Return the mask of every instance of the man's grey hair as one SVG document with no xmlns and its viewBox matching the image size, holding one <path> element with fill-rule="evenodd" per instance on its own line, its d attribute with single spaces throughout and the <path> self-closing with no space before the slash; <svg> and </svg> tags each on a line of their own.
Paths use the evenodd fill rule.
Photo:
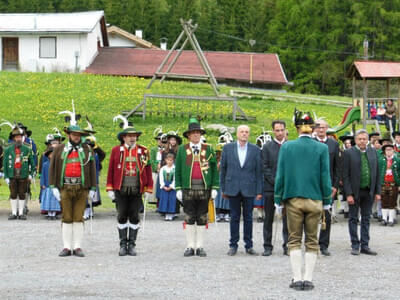
<svg viewBox="0 0 400 300">
<path fill-rule="evenodd" d="M 329 126 L 328 122 L 324 119 L 323 118 L 319 118 L 316 120 L 315 121 L 316 124 L 320 123 L 324 123 L 328 128 Z"/>
<path fill-rule="evenodd" d="M 237 132 L 238 132 L 240 128 L 246 128 L 250 133 L 250 127 L 248 125 L 242 124 L 243 125 L 239 125 L 237 128 Z"/>
<path fill-rule="evenodd" d="M 369 136 L 369 134 L 367 130 L 365 129 L 360 129 L 355 132 L 355 137 L 356 137 L 361 134 L 367 134 L 365 135 Z"/>
</svg>

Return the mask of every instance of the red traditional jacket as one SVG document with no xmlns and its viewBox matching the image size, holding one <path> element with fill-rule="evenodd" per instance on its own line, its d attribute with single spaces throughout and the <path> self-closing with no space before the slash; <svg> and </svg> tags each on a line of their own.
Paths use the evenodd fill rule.
<svg viewBox="0 0 400 300">
<path fill-rule="evenodd" d="M 110 157 L 107 180 L 106 191 L 116 190 L 120 190 L 122 185 L 123 177 L 123 173 L 125 165 L 126 152 L 126 147 L 122 146 L 117 146 L 112 149 Z M 147 148 L 140 145 L 136 145 L 137 149 L 136 154 L 137 167 L 139 172 L 140 186 L 140 193 L 148 192 L 152 194 L 153 185 L 151 164 L 150 166 L 149 161 L 149 152 Z"/>
</svg>

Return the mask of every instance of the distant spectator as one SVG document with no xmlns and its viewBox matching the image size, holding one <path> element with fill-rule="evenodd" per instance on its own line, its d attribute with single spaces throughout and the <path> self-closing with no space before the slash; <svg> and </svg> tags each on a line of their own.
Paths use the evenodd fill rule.
<svg viewBox="0 0 400 300">
<path fill-rule="evenodd" d="M 385 121 L 385 117 L 386 111 L 385 106 L 383 103 L 380 107 L 379 104 L 377 104 L 377 116 L 376 116 L 378 121 L 382 122 Z"/>
<path fill-rule="evenodd" d="M 376 102 L 372 102 L 372 104 L 370 108 L 370 118 L 374 120 L 377 118 L 377 107 L 375 103 Z"/>
<path fill-rule="evenodd" d="M 393 102 L 393 100 L 389 99 L 387 101 L 386 107 L 386 111 L 385 116 L 386 116 L 385 120 L 385 124 L 386 128 L 389 132 L 390 128 L 390 126 L 389 122 L 391 122 L 392 126 L 392 131 L 395 131 L 396 129 L 396 119 L 397 109 Z"/>
</svg>

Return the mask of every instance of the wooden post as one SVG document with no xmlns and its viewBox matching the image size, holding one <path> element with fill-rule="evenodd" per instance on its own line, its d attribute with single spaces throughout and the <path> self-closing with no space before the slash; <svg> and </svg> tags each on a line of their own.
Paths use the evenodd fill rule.
<svg viewBox="0 0 400 300">
<path fill-rule="evenodd" d="M 233 121 L 236 121 L 237 105 L 237 100 L 236 98 L 233 102 L 233 113 L 232 115 Z"/>
<path fill-rule="evenodd" d="M 357 77 L 353 76 L 352 85 L 352 94 L 353 102 L 353 106 L 355 106 L 356 102 L 355 104 L 356 92 L 356 78 Z"/>
<path fill-rule="evenodd" d="M 179 57 L 180 57 L 181 54 L 188 41 L 188 38 L 186 38 L 186 39 L 179 50 L 178 51 L 178 52 L 172 61 L 169 65 L 165 73 L 169 73 Z M 161 84 L 165 79 L 167 75 L 163 75 L 160 81 Z"/>
<path fill-rule="evenodd" d="M 143 112 L 143 114 L 142 119 L 145 120 L 146 116 L 146 104 L 147 100 L 145 95 L 144 97 Z"/>
<path fill-rule="evenodd" d="M 209 76 L 209 80 L 216 95 L 218 95 L 218 86 L 217 86 L 215 78 L 213 74 L 199 45 L 195 37 L 191 32 L 189 27 L 187 23 L 183 27 L 183 28 L 186 33 L 189 40 L 198 58 L 205 73 Z"/>
<path fill-rule="evenodd" d="M 362 115 L 363 129 L 366 129 L 366 121 L 367 109 L 367 105 L 368 87 L 368 82 L 364 77 L 363 79 L 363 100 L 362 111 Z"/>
<path fill-rule="evenodd" d="M 387 78 L 386 83 L 386 95 L 387 99 L 390 99 L 390 80 L 391 79 Z"/>
<path fill-rule="evenodd" d="M 177 46 L 180 41 L 185 33 L 186 32 L 182 31 L 178 38 L 175 42 L 173 46 L 170 50 L 169 52 L 164 59 L 161 64 L 158 68 L 156 72 L 153 76 L 147 87 L 147 89 L 149 89 L 154 81 L 157 77 L 157 73 L 161 71 L 165 64 L 168 60 Z"/>
</svg>

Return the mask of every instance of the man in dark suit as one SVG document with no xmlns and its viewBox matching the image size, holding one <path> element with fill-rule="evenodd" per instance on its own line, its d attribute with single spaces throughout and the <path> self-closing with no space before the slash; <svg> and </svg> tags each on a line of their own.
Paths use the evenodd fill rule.
<svg viewBox="0 0 400 300">
<path fill-rule="evenodd" d="M 376 150 L 367 146 L 368 140 L 368 131 L 361 129 L 355 133 L 355 140 L 356 146 L 349 149 L 344 152 L 343 172 L 343 182 L 345 195 L 349 206 L 349 230 L 352 249 L 351 254 L 355 255 L 359 255 L 361 246 L 361 253 L 372 255 L 377 255 L 377 253 L 369 248 L 369 233 L 371 209 L 374 199 L 379 202 L 380 198 L 381 188 L 378 163 L 378 158 Z M 360 209 L 361 216 L 361 239 L 358 238 L 357 225 L 358 213 Z"/>
<path fill-rule="evenodd" d="M 237 142 L 230 143 L 224 146 L 220 166 L 220 185 L 223 197 L 229 199 L 231 217 L 230 224 L 230 248 L 228 255 L 232 256 L 236 254 L 239 240 L 239 232 L 241 211 L 243 208 L 244 230 L 244 237 L 246 253 L 252 255 L 258 255 L 253 248 L 252 235 L 253 201 L 255 197 L 260 200 L 262 196 L 261 152 L 258 147 L 248 142 L 250 131 L 249 126 L 242 125 L 237 128 Z"/>
<path fill-rule="evenodd" d="M 339 172 L 340 168 L 339 159 L 339 143 L 332 138 L 328 138 L 327 131 L 329 127 L 326 121 L 321 119 L 317 119 L 316 124 L 315 131 L 316 135 L 315 139 L 320 142 L 325 144 L 328 146 L 329 156 L 330 173 L 332 188 L 332 202 L 336 195 L 339 185 Z M 326 226 L 325 228 L 321 228 L 319 238 L 319 243 L 321 255 L 330 256 L 330 252 L 328 250 L 330 238 L 331 226 L 331 214 L 330 210 L 324 210 Z"/>
<path fill-rule="evenodd" d="M 272 230 L 275 212 L 274 197 L 274 191 L 275 179 L 277 168 L 278 158 L 280 147 L 286 140 L 286 125 L 284 121 L 278 120 L 274 120 L 272 124 L 274 139 L 264 144 L 261 155 L 262 157 L 262 162 L 264 178 L 264 206 L 265 216 L 263 230 L 264 249 L 263 256 L 269 256 L 272 254 L 273 246 L 271 241 L 272 239 Z M 282 229 L 284 255 L 288 255 L 288 249 L 287 247 L 288 237 L 287 220 L 285 214 L 282 219 L 283 224 Z"/>
</svg>

